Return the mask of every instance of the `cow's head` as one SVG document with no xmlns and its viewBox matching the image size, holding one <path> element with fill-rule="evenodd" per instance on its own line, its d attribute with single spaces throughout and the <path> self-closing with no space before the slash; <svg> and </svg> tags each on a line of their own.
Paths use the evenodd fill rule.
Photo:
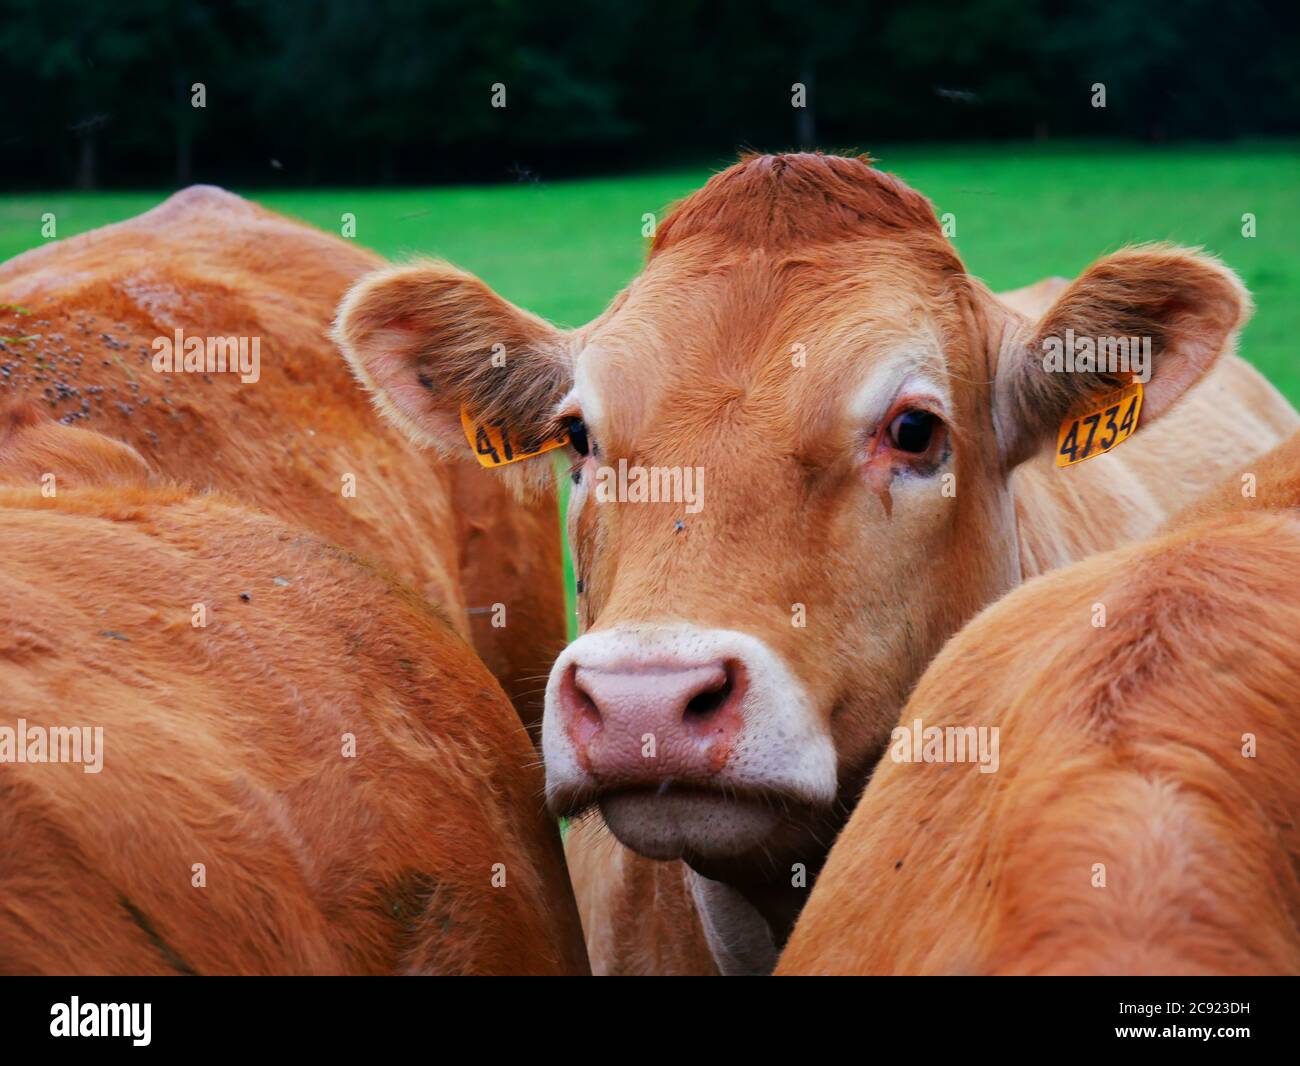
<svg viewBox="0 0 1300 1066">
<path fill-rule="evenodd" d="M 460 422 L 461 406 L 537 442 L 568 430 L 572 485 L 568 518 L 584 633 L 555 662 L 547 692 L 544 738 L 549 800 L 559 813 L 597 805 L 620 840 L 649 857 L 681 857 L 719 878 L 825 849 L 838 804 L 852 800 L 885 743 L 910 687 L 947 635 L 1020 578 L 1009 474 L 1018 463 L 1048 447 L 1068 410 L 1123 383 L 1111 373 L 1045 373 L 1046 337 L 1150 336 L 1155 359 L 1140 418 L 1153 419 L 1210 365 L 1246 312 L 1246 296 L 1232 274 L 1208 258 L 1170 247 L 1130 249 L 1100 260 L 1071 285 L 1036 324 L 1003 305 L 966 272 L 925 198 L 859 159 L 798 155 L 748 158 L 715 177 L 660 224 L 646 268 L 595 322 L 564 332 L 503 300 L 478 280 L 441 263 L 394 269 L 362 281 L 342 307 L 335 335 L 361 378 L 403 427 L 448 454 L 473 458 Z M 546 475 L 551 459 L 543 455 L 502 470 Z M 642 502 L 652 485 L 680 490 L 679 500 Z"/>
</svg>

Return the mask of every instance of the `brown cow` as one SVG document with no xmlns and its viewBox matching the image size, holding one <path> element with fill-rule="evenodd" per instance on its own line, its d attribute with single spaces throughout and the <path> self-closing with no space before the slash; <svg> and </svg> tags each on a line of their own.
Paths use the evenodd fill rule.
<svg viewBox="0 0 1300 1066">
<path fill-rule="evenodd" d="M 383 262 L 355 245 L 276 215 L 213 187 L 193 187 L 137 218 L 30 251 L 0 266 L 0 334 L 11 338 L 0 352 L 0 399 L 40 399 L 53 416 L 127 442 L 165 476 L 221 491 L 374 560 L 446 610 L 459 632 L 469 634 L 530 725 L 541 717 L 536 678 L 547 669 L 565 638 L 560 546 L 553 496 L 521 507 L 486 470 L 436 463 L 377 418 L 325 334 L 335 306 L 352 281 Z M 179 329 L 181 342 L 198 339 L 215 360 L 234 356 L 242 339 L 250 372 L 167 372 Z M 504 626 L 494 625 L 493 604 L 505 605 Z"/>
<path fill-rule="evenodd" d="M 805 907 L 781 961 L 778 973 L 1175 974 L 1300 973 L 1300 647 L 1300 434 L 1186 512 L 1167 533 L 1030 582 L 981 614 L 948 644 L 927 671 L 900 718 L 898 760 L 883 758 Z M 975 763 L 904 761 L 915 722 L 945 730 L 999 730 L 997 770 L 985 774 Z M 1256 493 L 1243 499 L 1244 477 Z"/>
<path fill-rule="evenodd" d="M 1149 533 L 1175 508 L 1242 460 L 1269 448 L 1298 425 L 1295 412 L 1256 372 L 1229 354 L 1173 418 L 1159 417 L 1214 364 L 1248 314 L 1249 300 L 1234 274 L 1206 255 L 1164 246 L 1128 249 L 1098 261 L 1064 291 L 1036 324 L 996 298 L 965 270 L 925 198 L 862 160 L 810 154 L 745 158 L 684 201 L 658 228 L 646 268 L 593 323 L 566 333 L 507 303 L 476 279 L 439 263 L 393 269 L 361 282 L 342 307 L 335 336 L 390 415 L 420 439 L 468 459 L 460 413 L 511 427 L 523 442 L 568 435 L 573 479 L 569 518 L 585 633 L 558 658 L 550 678 L 543 732 L 549 799 L 556 812 L 598 811 L 616 839 L 651 860 L 685 859 L 688 869 L 619 862 L 620 875 L 577 886 L 588 928 L 618 926 L 652 890 L 699 911 L 700 921 L 678 923 L 688 939 L 700 928 L 724 971 L 770 967 L 835 836 L 881 752 L 911 687 L 944 641 L 981 608 L 1032 574 Z M 1102 372 L 1046 373 L 1044 355 L 1051 343 L 1115 336 L 1149 339 L 1152 358 L 1136 439 L 1069 470 L 1052 465 L 1065 415 L 1107 394 L 1132 376 L 1110 365 Z M 695 960 L 696 950 L 649 942 L 651 923 L 641 921 L 589 946 L 597 973 L 655 969 L 654 956 Z M 547 457 L 506 466 L 522 484 L 545 477 Z"/>
<path fill-rule="evenodd" d="M 1029 319 L 1036 320 L 1042 316 L 1059 296 L 1069 286 L 1069 280 L 1061 277 L 1049 277 L 1015 290 L 998 293 L 997 297 L 1000 302 Z"/>
<path fill-rule="evenodd" d="M 516 714 L 495 681 L 444 617 L 399 583 L 318 537 L 217 494 L 151 482 L 138 452 L 94 433 L 14 412 L 0 418 L 0 587 L 0 972 L 11 974 L 584 973 L 585 952 L 554 823 L 541 808 L 542 775 Z"/>
</svg>

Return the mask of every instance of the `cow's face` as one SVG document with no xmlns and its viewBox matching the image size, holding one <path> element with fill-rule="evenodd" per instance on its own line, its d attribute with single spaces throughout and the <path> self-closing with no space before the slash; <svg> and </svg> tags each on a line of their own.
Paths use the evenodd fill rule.
<svg viewBox="0 0 1300 1066">
<path fill-rule="evenodd" d="M 1208 366 L 1244 313 L 1244 297 L 1232 276 L 1211 261 L 1169 248 L 1125 252 L 1095 264 L 1036 325 L 1008 309 L 965 273 L 924 198 L 858 160 L 799 156 L 752 158 L 719 175 L 662 224 L 646 269 L 596 322 L 562 333 L 502 301 L 477 281 L 440 264 L 401 269 L 363 282 L 343 306 L 336 335 L 363 379 L 410 432 L 450 453 L 471 455 L 458 418 L 461 406 L 537 441 L 567 430 L 572 482 L 568 518 L 584 632 L 557 660 L 549 679 L 543 736 L 550 803 L 568 814 L 596 804 L 621 841 L 652 858 L 684 857 L 707 875 L 732 879 L 821 852 L 883 747 L 911 685 L 944 640 L 968 617 L 1019 579 L 1010 471 L 1055 438 L 1056 427 L 1072 406 L 1116 388 L 1116 375 L 1043 372 L 1043 339 L 1058 336 L 1151 336 L 1156 359 L 1142 418 L 1148 422 Z M 529 477 L 550 465 L 541 457 L 502 470 Z"/>
<path fill-rule="evenodd" d="M 1015 581 L 1015 544 L 1003 465 L 975 443 L 992 439 L 987 382 L 986 296 L 966 281 L 956 257 L 937 234 L 907 232 L 791 249 L 736 246 L 717 240 L 685 240 L 662 246 L 613 312 L 584 332 L 575 354 L 575 387 L 559 404 L 560 419 L 581 419 L 587 444 L 575 458 L 567 523 L 582 591 L 583 636 L 562 655 L 551 674 L 544 738 L 552 803 L 569 810 L 596 798 L 618 838 L 650 856 L 687 856 L 710 871 L 726 852 L 747 861 L 752 851 L 803 853 L 804 834 L 830 835 L 822 822 L 845 787 L 859 787 L 916 675 L 960 621 Z M 630 499 L 640 470 L 651 486 L 684 489 L 667 503 Z"/>
</svg>

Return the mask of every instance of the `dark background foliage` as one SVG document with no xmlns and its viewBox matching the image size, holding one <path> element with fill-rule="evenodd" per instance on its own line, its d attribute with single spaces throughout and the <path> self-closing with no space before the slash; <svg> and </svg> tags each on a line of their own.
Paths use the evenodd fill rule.
<svg viewBox="0 0 1300 1066">
<path fill-rule="evenodd" d="M 836 3 L 825 0 L 340 0 L 0 0 L 0 139 L 7 187 L 157 186 L 198 180 L 290 185 L 522 180 L 730 157 L 737 148 L 867 147 L 889 141 L 1115 137 L 1152 141 L 1292 134 L 1300 130 L 1300 4 L 1255 0 L 1190 0 L 1166 5 L 1137 0 L 917 0 L 907 4 Z M 808 85 L 808 108 L 790 106 L 794 82 Z M 506 85 L 507 108 L 490 107 L 493 83 Z M 1107 108 L 1091 107 L 1093 83 L 1106 86 Z M 206 86 L 206 108 L 191 107 L 193 83 Z"/>
</svg>

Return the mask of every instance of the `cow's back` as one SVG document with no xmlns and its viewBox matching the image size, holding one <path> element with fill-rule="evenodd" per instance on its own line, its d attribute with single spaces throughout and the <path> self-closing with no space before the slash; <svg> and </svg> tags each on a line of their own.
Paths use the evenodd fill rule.
<svg viewBox="0 0 1300 1066">
<path fill-rule="evenodd" d="M 353 281 L 382 262 L 370 252 L 210 187 L 193 187 L 137 218 L 29 251 L 0 266 L 0 318 L 6 333 L 37 338 L 0 351 L 0 399 L 35 399 L 52 416 L 130 443 L 159 473 L 202 489 L 215 488 L 373 560 L 443 608 L 459 631 L 473 634 L 488 663 L 530 720 L 538 715 L 525 693 L 564 640 L 559 529 L 552 497 L 521 506 L 486 472 L 470 466 L 457 471 L 416 449 L 377 415 L 326 334 L 336 306 Z M 178 328 L 184 337 L 259 338 L 260 378 L 247 384 L 233 373 L 156 373 L 152 368 L 155 338 L 173 339 Z M 506 631 L 491 627 L 491 604 L 506 604 Z"/>
<path fill-rule="evenodd" d="M 542 776 L 531 744 L 500 687 L 441 615 L 405 587 L 315 535 L 216 495 L 119 479 L 132 457 L 107 441 L 100 450 L 116 479 L 106 488 L 77 484 L 91 464 L 80 463 L 52 499 L 34 488 L 0 488 L 0 689 L 4 694 L 4 727 L 30 735 L 53 728 L 102 728 L 102 767 L 92 774 L 76 762 L 0 762 L 0 969 L 10 973 L 578 973 L 587 965 L 556 828 L 540 807 Z"/>
<path fill-rule="evenodd" d="M 1300 497 L 1300 436 L 1260 464 L 1259 495 L 1268 505 L 1227 512 L 1222 504 L 1236 477 L 1211 494 L 1221 502 L 1207 518 L 1195 511 L 1160 536 L 1033 580 L 984 612 L 953 639 L 927 671 L 899 721 L 904 725 L 998 727 L 1000 748 L 997 772 L 982 774 L 977 764 L 882 762 L 835 847 L 781 960 L 780 973 L 1300 973 L 1300 713 Z M 1097 603 L 1105 607 L 1105 626 L 1094 626 Z"/>
</svg>

